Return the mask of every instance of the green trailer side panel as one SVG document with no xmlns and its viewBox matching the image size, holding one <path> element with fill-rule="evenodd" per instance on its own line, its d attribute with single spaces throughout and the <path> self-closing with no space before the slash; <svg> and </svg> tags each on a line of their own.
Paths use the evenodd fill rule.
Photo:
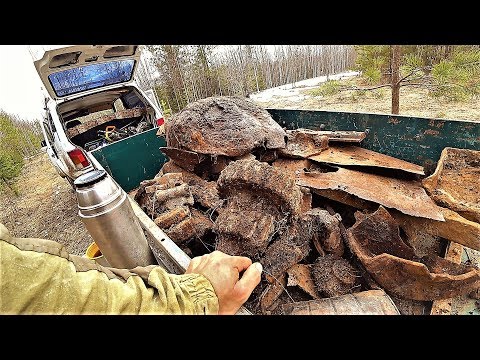
<svg viewBox="0 0 480 360">
<path fill-rule="evenodd" d="M 431 174 L 434 170 L 442 150 L 446 147 L 453 147 L 480 150 L 480 122 L 421 118 L 405 116 L 382 114 L 354 113 L 343 112 L 323 111 L 272 109 L 267 109 L 271 115 L 281 126 L 289 129 L 304 128 L 315 130 L 344 130 L 363 131 L 368 130 L 368 135 L 362 143 L 362 147 L 424 166 L 426 173 Z"/>
<path fill-rule="evenodd" d="M 125 191 L 129 191 L 137 187 L 141 181 L 152 178 L 158 173 L 162 166 L 168 159 L 158 148 L 166 145 L 165 137 L 158 137 L 156 133 L 158 129 L 155 128 L 148 131 L 120 141 L 111 144 L 105 147 L 94 150 L 92 154 L 97 160 Z"/>
</svg>

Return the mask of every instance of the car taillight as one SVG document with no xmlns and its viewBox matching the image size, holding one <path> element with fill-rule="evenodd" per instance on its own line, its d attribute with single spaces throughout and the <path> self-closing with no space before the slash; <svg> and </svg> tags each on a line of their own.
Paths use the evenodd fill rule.
<svg viewBox="0 0 480 360">
<path fill-rule="evenodd" d="M 69 152 L 68 151 L 68 155 L 74 164 L 77 169 L 81 169 L 86 167 L 90 165 L 90 163 L 83 152 L 83 151 L 77 148 Z"/>
<path fill-rule="evenodd" d="M 164 124 L 164 119 L 163 117 L 156 120 L 157 121 L 157 125 L 160 126 Z"/>
</svg>

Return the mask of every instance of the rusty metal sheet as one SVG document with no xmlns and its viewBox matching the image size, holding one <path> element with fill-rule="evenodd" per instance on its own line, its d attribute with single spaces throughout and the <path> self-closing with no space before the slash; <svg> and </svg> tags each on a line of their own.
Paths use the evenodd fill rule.
<svg viewBox="0 0 480 360">
<path fill-rule="evenodd" d="M 310 160 L 322 163 L 326 163 L 340 165 L 365 166 L 399 170 L 410 173 L 424 175 L 423 167 L 418 165 L 414 164 L 386 155 L 357 146 L 330 146 L 329 148 L 313 156 L 308 157 Z"/>
<path fill-rule="evenodd" d="M 181 111 L 170 118 L 165 124 L 167 146 L 179 148 L 205 154 L 223 155 L 232 157 L 244 155 L 256 148 L 276 149 L 285 147 L 285 132 L 279 124 L 273 120 L 268 112 L 249 99 L 223 96 L 224 97 L 210 97 L 190 103 Z"/>
<path fill-rule="evenodd" d="M 423 185 L 433 199 L 438 203 L 460 213 L 464 217 L 473 221 L 480 222 L 480 151 L 461 149 L 446 147 L 442 152 L 435 172 L 429 177 L 423 180 Z"/>
<path fill-rule="evenodd" d="M 441 209 L 433 202 L 419 183 L 415 181 L 411 181 L 392 178 L 374 174 L 366 173 L 343 168 L 339 168 L 337 171 L 324 173 L 311 172 L 298 175 L 296 183 L 301 186 L 305 186 L 317 190 L 329 189 L 332 190 L 339 190 L 354 195 L 362 199 L 371 201 L 387 207 L 396 209 L 406 214 L 414 216 L 428 218 L 441 221 L 444 221 Z"/>
<path fill-rule="evenodd" d="M 356 222 L 347 232 L 348 246 L 380 286 L 390 293 L 408 299 L 427 301 L 450 298 L 458 295 L 467 294 L 480 286 L 480 271 L 472 266 L 460 265 L 437 256 L 431 256 L 417 257 L 412 248 L 406 245 L 400 237 L 397 223 L 384 207 L 380 206 L 377 211 Z"/>
<path fill-rule="evenodd" d="M 349 294 L 337 297 L 332 297 L 323 299 L 291 303 L 282 305 L 281 313 L 287 315 L 400 315 L 400 313 L 390 297 L 383 290 L 370 290 L 368 291 L 360 292 L 353 294 Z"/>
</svg>

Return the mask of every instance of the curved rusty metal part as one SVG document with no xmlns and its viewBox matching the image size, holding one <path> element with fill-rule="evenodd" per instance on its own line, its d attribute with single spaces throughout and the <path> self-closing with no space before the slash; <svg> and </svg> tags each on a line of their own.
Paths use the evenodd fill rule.
<svg viewBox="0 0 480 360">
<path fill-rule="evenodd" d="M 401 315 L 391 298 L 383 290 L 370 290 L 341 296 L 315 300 L 291 303 L 282 305 L 281 310 L 281 314 L 290 315 Z"/>
<path fill-rule="evenodd" d="M 319 173 L 315 172 L 304 173 L 297 176 L 296 185 L 305 186 L 313 189 L 321 195 L 321 190 L 336 190 L 357 196 L 362 199 L 374 202 L 389 208 L 393 208 L 409 215 L 437 220 L 444 221 L 441 209 L 435 204 L 418 182 L 387 177 L 375 174 L 366 173 L 343 168 L 339 168 L 334 172 Z"/>
<path fill-rule="evenodd" d="M 480 151 L 445 147 L 442 152 L 435 172 L 429 177 L 423 180 L 423 185 L 432 198 L 438 203 L 452 210 L 459 212 L 459 214 L 468 219 L 473 221 L 480 222 Z"/>
<path fill-rule="evenodd" d="M 358 258 L 379 285 L 387 291 L 403 298 L 417 300 L 435 300 L 449 298 L 464 294 L 467 294 L 480 286 L 480 271 L 470 266 L 460 265 L 436 256 L 426 256 L 419 258 L 414 254 L 413 249 L 406 245 L 400 237 L 398 225 L 386 209 L 381 206 L 376 212 L 365 217 L 347 230 L 347 238 L 350 249 Z"/>
<path fill-rule="evenodd" d="M 308 159 L 316 162 L 340 165 L 363 166 L 400 170 L 406 172 L 415 174 L 424 175 L 423 167 L 418 165 L 370 150 L 357 146 L 331 146 L 330 144 L 329 148 L 315 155 L 307 157 Z"/>
<path fill-rule="evenodd" d="M 244 155 L 255 148 L 263 147 L 267 149 L 285 148 L 285 132 L 279 124 L 273 120 L 268 112 L 250 100 L 234 97 L 211 97 L 190 103 L 180 112 L 174 115 L 165 125 L 167 146 L 179 148 L 204 154 L 223 155 L 232 157 Z"/>
</svg>

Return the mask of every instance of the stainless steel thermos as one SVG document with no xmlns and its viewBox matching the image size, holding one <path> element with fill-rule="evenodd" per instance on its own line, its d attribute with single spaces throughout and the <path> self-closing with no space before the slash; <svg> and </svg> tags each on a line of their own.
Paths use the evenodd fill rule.
<svg viewBox="0 0 480 360">
<path fill-rule="evenodd" d="M 138 266 L 146 266 L 154 264 L 158 264 L 150 248 L 140 225 L 128 200 L 126 192 L 103 170 L 93 170 L 77 178 L 74 182 L 78 202 L 79 212 L 82 221 L 103 255 L 112 267 L 129 269 Z"/>
</svg>

